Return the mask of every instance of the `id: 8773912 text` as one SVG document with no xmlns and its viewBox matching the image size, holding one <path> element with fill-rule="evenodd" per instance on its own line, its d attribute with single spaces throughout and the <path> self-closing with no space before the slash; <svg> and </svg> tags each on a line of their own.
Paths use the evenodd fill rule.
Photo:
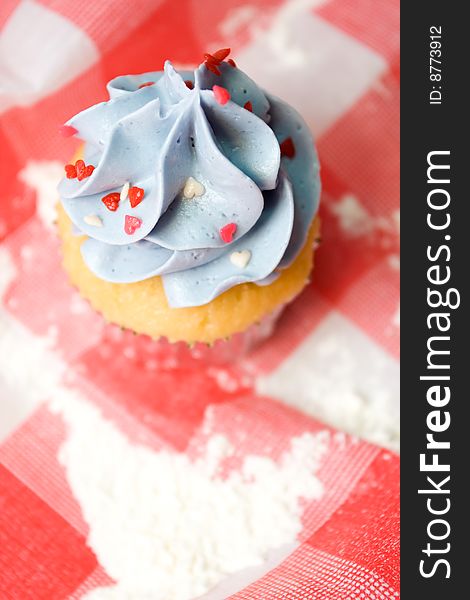
<svg viewBox="0 0 470 600">
<path fill-rule="evenodd" d="M 429 103 L 433 105 L 440 105 L 442 102 L 442 26 L 431 26 L 429 30 L 429 79 L 431 84 L 431 88 L 429 96 Z"/>
</svg>

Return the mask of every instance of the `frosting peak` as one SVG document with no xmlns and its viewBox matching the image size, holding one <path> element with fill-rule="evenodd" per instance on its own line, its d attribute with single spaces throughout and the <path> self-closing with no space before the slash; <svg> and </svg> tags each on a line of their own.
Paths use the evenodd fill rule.
<svg viewBox="0 0 470 600">
<path fill-rule="evenodd" d="M 111 100 L 95 105 L 66 122 L 85 142 L 83 161 L 67 166 L 67 175 L 59 185 L 61 200 L 74 225 L 89 238 L 82 244 L 82 254 L 87 265 L 98 276 L 109 281 L 129 283 L 161 274 L 169 304 L 174 307 L 203 305 L 227 289 L 242 282 L 262 282 L 293 260 L 302 246 L 317 208 L 319 192 L 318 161 L 307 126 L 291 107 L 264 92 L 243 72 L 231 64 L 213 59 L 192 72 L 177 72 L 167 60 L 163 71 L 114 78 L 107 87 Z M 280 153 L 286 139 L 292 146 L 290 152 Z"/>
</svg>

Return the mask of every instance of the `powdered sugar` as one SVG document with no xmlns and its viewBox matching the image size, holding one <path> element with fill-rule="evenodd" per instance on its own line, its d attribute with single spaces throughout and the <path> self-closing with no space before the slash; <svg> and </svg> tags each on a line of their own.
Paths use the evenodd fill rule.
<svg viewBox="0 0 470 600">
<path fill-rule="evenodd" d="M 324 434 L 304 434 L 291 440 L 290 449 L 282 455 L 278 463 L 265 456 L 249 455 L 244 458 L 241 468 L 221 477 L 219 468 L 235 451 L 226 437 L 213 431 L 202 443 L 198 457 L 192 459 L 186 454 L 167 449 L 156 452 L 144 446 L 133 445 L 112 423 L 104 419 L 97 408 L 69 394 L 65 400 L 57 400 L 54 405 L 67 422 L 69 435 L 60 452 L 60 460 L 66 467 L 68 480 L 90 527 L 89 542 L 108 574 L 116 580 L 116 586 L 91 592 L 87 598 L 184 600 L 203 594 L 230 574 L 263 562 L 272 550 L 293 542 L 301 529 L 301 513 L 300 498 L 315 499 L 322 495 L 322 486 L 315 473 L 328 446 L 328 436 Z M 209 424 L 204 424 L 200 432 L 205 432 Z"/>
<path fill-rule="evenodd" d="M 398 363 L 377 346 L 359 329 L 338 313 L 331 313 L 279 368 L 270 374 L 257 378 L 256 387 L 259 393 L 276 397 L 302 411 L 343 430 L 384 446 L 398 450 L 399 438 L 399 370 Z"/>
<path fill-rule="evenodd" d="M 29 161 L 23 170 L 19 174 L 19 179 L 36 191 L 36 211 L 43 224 L 49 229 L 53 229 L 53 224 L 56 219 L 56 211 L 55 206 L 58 200 L 57 185 L 64 173 L 62 164 L 57 161 Z"/>
<path fill-rule="evenodd" d="M 369 234 L 373 230 L 374 226 L 372 217 L 365 208 L 359 201 L 355 195 L 348 194 L 343 196 L 340 200 L 335 203 L 331 203 L 330 207 L 332 211 L 338 219 L 341 229 L 346 233 L 352 237 L 358 237 Z"/>
<path fill-rule="evenodd" d="M 375 233 L 381 233 L 381 246 L 386 247 L 392 245 L 392 240 L 398 241 L 400 229 L 400 213 L 398 209 L 386 216 L 375 216 L 369 212 L 357 196 L 349 193 L 344 195 L 338 200 L 328 204 L 329 210 L 336 216 L 340 228 L 345 235 L 350 238 L 356 238 L 366 236 L 370 236 Z M 397 261 L 394 257 L 391 261 Z M 397 257 L 393 253 L 391 256 Z"/>
</svg>

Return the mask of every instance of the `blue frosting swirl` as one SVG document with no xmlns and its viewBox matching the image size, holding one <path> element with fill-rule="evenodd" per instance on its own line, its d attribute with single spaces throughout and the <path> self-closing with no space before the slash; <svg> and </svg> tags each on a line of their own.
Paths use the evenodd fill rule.
<svg viewBox="0 0 470 600">
<path fill-rule="evenodd" d="M 243 282 L 268 283 L 276 278 L 280 270 L 291 264 L 304 244 L 318 206 L 320 187 L 318 159 L 308 127 L 296 111 L 281 100 L 264 92 L 241 70 L 224 62 L 219 65 L 220 76 L 210 72 L 204 64 L 193 72 L 177 72 L 167 60 L 163 71 L 114 78 L 107 86 L 111 99 L 81 112 L 67 122 L 85 142 L 84 162 L 95 166 L 93 174 L 81 180 L 64 178 L 59 185 L 59 193 L 65 210 L 80 233 L 88 236 L 81 248 L 83 258 L 92 272 L 106 281 L 129 283 L 160 275 L 170 307 L 200 306 L 207 303 L 228 289 Z M 120 201 L 116 211 L 110 211 L 101 200 L 106 194 L 119 192 L 127 182 L 144 190 L 144 199 L 133 209 L 128 200 Z M 203 185 L 203 194 L 184 198 L 183 189 L 190 176 Z M 235 223 L 236 229 L 232 242 L 225 242 L 219 231 L 229 223 Z M 221 105 L 212 89 L 215 84 L 224 88 L 230 93 L 230 100 Z M 290 137 L 296 150 L 294 156 L 281 156 L 280 144 Z M 139 225 L 131 234 L 124 226 L 126 215 L 138 218 Z M 250 257 L 246 265 L 233 258 L 245 252 Z M 249 100 L 252 111 L 243 108 Z M 150 81 L 155 84 L 138 87 Z"/>
</svg>

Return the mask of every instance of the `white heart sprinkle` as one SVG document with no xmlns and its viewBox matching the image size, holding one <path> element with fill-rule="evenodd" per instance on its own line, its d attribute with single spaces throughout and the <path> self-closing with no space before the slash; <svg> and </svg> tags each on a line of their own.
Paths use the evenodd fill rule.
<svg viewBox="0 0 470 600">
<path fill-rule="evenodd" d="M 201 196 L 205 193 L 205 189 L 204 185 L 192 177 L 189 177 L 186 181 L 185 185 L 183 189 L 183 194 L 184 198 L 189 199 L 195 197 Z"/>
<path fill-rule="evenodd" d="M 125 201 L 128 195 L 130 184 L 129 182 L 126 182 L 123 186 L 120 193 L 120 201 L 123 202 Z"/>
<path fill-rule="evenodd" d="M 85 223 L 91 226 L 98 227 L 102 227 L 103 223 L 101 219 L 98 215 L 92 214 L 84 217 L 84 219 L 83 219 Z"/>
<path fill-rule="evenodd" d="M 241 251 L 233 252 L 230 256 L 230 260 L 233 265 L 240 268 L 245 268 L 250 261 L 251 257 L 251 252 L 248 250 L 243 250 Z"/>
</svg>

